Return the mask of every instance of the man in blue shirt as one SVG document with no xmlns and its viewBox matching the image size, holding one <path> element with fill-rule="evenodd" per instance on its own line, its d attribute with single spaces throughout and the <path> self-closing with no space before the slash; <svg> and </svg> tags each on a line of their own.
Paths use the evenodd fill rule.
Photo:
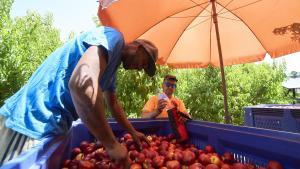
<svg viewBox="0 0 300 169">
<path fill-rule="evenodd" d="M 156 47 L 150 42 L 146 40 L 136 40 L 125 45 L 122 34 L 114 29 L 102 26 L 81 34 L 52 53 L 33 74 L 26 84 L 15 94 L 6 101 L 4 105 L 0 108 L 0 124 L 5 122 L 5 129 L 0 129 L 0 134 L 7 133 L 17 132 L 23 137 L 28 137 L 32 139 L 40 139 L 44 137 L 66 133 L 70 127 L 73 121 L 79 117 L 95 137 L 103 143 L 111 159 L 123 165 L 127 162 L 127 152 L 126 147 L 118 143 L 114 135 L 105 118 L 104 105 L 106 103 L 114 118 L 130 133 L 137 144 L 141 146 L 140 139 L 146 139 L 143 134 L 135 130 L 128 120 L 121 106 L 118 102 L 115 92 L 116 71 L 122 62 L 124 69 L 132 69 L 143 70 L 150 76 L 154 76 L 156 69 L 155 64 L 158 52 Z M 12 143 L 16 137 L 14 136 L 1 141 L 0 145 L 6 148 L 0 156 L 1 163 L 11 159 L 7 159 L 8 154 L 15 153 L 10 148 Z"/>
</svg>

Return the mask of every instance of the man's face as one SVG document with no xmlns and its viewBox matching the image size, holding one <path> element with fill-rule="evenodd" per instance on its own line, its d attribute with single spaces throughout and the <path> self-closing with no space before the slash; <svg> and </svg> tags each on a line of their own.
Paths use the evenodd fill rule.
<svg viewBox="0 0 300 169">
<path fill-rule="evenodd" d="M 132 44 L 127 45 L 123 51 L 123 55 L 122 59 L 123 63 L 123 67 L 126 69 L 134 69 L 141 70 L 148 67 L 149 57 L 147 53 L 143 47 L 137 44 L 132 43 Z"/>
<path fill-rule="evenodd" d="M 163 91 L 166 95 L 171 96 L 172 96 L 175 91 L 176 87 L 176 84 L 177 82 L 173 80 L 166 80 L 164 81 L 162 87 L 163 85 Z"/>
</svg>

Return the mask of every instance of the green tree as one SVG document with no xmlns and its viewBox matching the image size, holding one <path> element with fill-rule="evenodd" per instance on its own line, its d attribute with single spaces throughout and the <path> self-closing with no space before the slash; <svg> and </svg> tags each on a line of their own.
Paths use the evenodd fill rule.
<svg viewBox="0 0 300 169">
<path fill-rule="evenodd" d="M 233 124 L 243 124 L 244 112 L 243 107 L 251 105 L 262 104 L 272 104 L 291 103 L 290 97 L 285 94 L 286 92 L 282 85 L 285 78 L 284 72 L 285 68 L 285 64 L 278 64 L 274 63 L 273 65 L 265 64 L 249 64 L 230 66 L 225 68 L 227 84 L 229 111 L 232 116 Z M 181 70 L 175 73 L 178 74 L 178 78 L 184 82 L 179 85 L 178 97 L 182 98 L 193 117 L 197 119 L 224 123 L 224 113 L 223 96 L 221 92 L 221 80 L 219 70 L 218 68 L 209 68 L 205 69 Z"/>
<path fill-rule="evenodd" d="M 1 28 L 0 35 L 0 44 L 1 48 L 0 53 L 0 105 L 2 105 L 4 100 L 13 94 L 23 86 L 31 75 L 37 68 L 45 58 L 59 46 L 62 44 L 59 38 L 59 31 L 52 26 L 53 22 L 53 18 L 51 14 L 48 14 L 43 17 L 34 12 L 27 12 L 26 16 L 13 19 L 9 18 L 7 13 L 11 6 L 10 1 L 1 0 L 1 4 L 10 4 L 5 6 L 7 12 L 1 15 L 1 24 L 6 26 Z M 2 21 L 2 16 L 6 16 L 4 18 Z"/>
<path fill-rule="evenodd" d="M 134 71 L 136 70 L 129 71 L 122 68 L 118 70 L 117 77 L 117 89 L 118 97 L 126 112 L 128 117 L 134 118 L 139 117 L 142 109 L 144 105 L 151 95 L 153 95 L 157 94 L 157 91 L 161 88 L 162 78 L 164 75 L 170 72 L 170 69 L 166 67 L 159 66 L 156 68 L 158 68 L 155 76 L 151 78 L 146 75 L 143 71 Z"/>
</svg>

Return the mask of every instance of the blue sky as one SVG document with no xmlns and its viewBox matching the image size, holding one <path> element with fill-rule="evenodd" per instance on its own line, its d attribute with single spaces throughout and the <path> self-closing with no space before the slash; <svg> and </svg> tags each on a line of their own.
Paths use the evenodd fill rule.
<svg viewBox="0 0 300 169">
<path fill-rule="evenodd" d="M 12 9 L 11 13 L 13 17 L 18 16 L 22 16 L 26 15 L 26 10 L 32 10 L 36 11 L 42 15 L 46 14 L 48 12 L 52 13 L 54 17 L 54 26 L 61 31 L 61 39 L 65 40 L 72 31 L 76 33 L 87 30 L 94 27 L 95 25 L 92 19 L 93 16 L 97 16 L 97 10 L 98 4 L 97 0 L 15 0 Z M 296 71 L 300 72 L 300 51 L 298 53 L 279 58 L 274 60 L 281 61 L 285 60 L 287 63 L 287 72 Z M 275 59 L 270 60 L 267 56 L 264 62 L 271 62 Z"/>
<path fill-rule="evenodd" d="M 95 26 L 95 24 L 92 19 L 93 16 L 97 16 L 97 12 L 98 4 L 97 0 L 15 0 L 11 12 L 12 16 L 24 16 L 28 10 L 32 10 L 36 11 L 42 15 L 44 15 L 48 12 L 52 13 L 54 17 L 54 26 L 61 31 L 61 39 L 66 40 L 70 32 L 73 31 L 76 33 L 87 30 Z"/>
</svg>

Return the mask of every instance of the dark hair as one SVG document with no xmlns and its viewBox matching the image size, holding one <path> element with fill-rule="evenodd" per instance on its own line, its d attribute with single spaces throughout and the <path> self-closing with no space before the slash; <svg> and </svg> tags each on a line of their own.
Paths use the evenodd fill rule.
<svg viewBox="0 0 300 169">
<path fill-rule="evenodd" d="M 176 81 L 178 81 L 176 77 L 176 76 L 168 74 L 168 76 L 167 74 L 164 78 L 164 81 L 169 80 L 178 82 Z"/>
</svg>

